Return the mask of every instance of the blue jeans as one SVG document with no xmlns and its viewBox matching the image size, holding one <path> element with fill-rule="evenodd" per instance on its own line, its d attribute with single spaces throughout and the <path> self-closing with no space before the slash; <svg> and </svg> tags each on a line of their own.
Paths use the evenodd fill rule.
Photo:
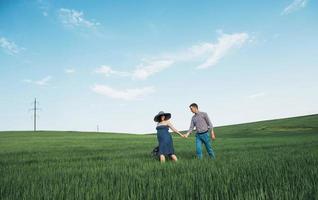
<svg viewBox="0 0 318 200">
<path fill-rule="evenodd" d="M 209 155 L 212 159 L 215 159 L 215 155 L 211 145 L 211 141 L 210 139 L 209 132 L 207 132 L 203 134 L 196 134 L 196 153 L 199 159 L 202 159 L 202 143 L 204 144 Z"/>
</svg>

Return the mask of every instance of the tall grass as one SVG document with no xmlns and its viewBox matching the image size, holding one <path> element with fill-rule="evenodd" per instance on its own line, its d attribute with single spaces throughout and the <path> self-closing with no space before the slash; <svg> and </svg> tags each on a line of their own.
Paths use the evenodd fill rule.
<svg viewBox="0 0 318 200">
<path fill-rule="evenodd" d="M 155 135 L 137 135 L 70 132 L 0 132 L 0 199 L 173 199 L 318 199 L 318 115 L 305 118 L 298 118 L 224 127 L 216 129 L 217 139 L 212 143 L 218 159 L 210 160 L 206 154 L 203 160 L 196 160 L 195 155 L 194 136 L 187 139 L 174 137 L 176 153 L 179 159 L 178 163 L 168 162 L 161 164 L 150 156 L 150 152 L 157 143 Z"/>
</svg>

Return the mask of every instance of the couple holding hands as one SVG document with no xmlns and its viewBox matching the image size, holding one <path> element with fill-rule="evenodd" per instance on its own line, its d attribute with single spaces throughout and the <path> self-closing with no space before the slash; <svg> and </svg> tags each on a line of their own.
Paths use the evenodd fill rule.
<svg viewBox="0 0 318 200">
<path fill-rule="evenodd" d="M 176 129 L 172 125 L 169 120 L 172 114 L 161 111 L 154 117 L 154 121 L 157 122 L 156 131 L 157 129 L 157 137 L 159 144 L 159 153 L 158 151 L 160 162 L 165 162 L 165 156 L 169 156 L 173 161 L 177 161 L 177 158 L 174 152 L 173 141 L 170 133 L 169 132 L 169 127 L 173 131 L 178 134 L 183 138 L 187 138 L 192 131 L 196 128 L 196 137 L 195 141 L 196 145 L 196 153 L 198 158 L 202 160 L 202 143 L 204 144 L 209 155 L 213 159 L 215 159 L 215 155 L 211 145 L 211 140 L 210 141 L 209 130 L 211 133 L 211 138 L 213 140 L 215 139 L 215 135 L 213 130 L 213 126 L 207 114 L 207 113 L 199 111 L 197 103 L 193 103 L 189 106 L 192 113 L 194 114 L 191 120 L 191 124 L 189 129 L 186 134 L 182 134 Z"/>
</svg>

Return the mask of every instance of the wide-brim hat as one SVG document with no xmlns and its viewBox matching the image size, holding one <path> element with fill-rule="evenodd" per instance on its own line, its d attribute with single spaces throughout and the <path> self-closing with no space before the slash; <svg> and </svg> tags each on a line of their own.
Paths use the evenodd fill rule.
<svg viewBox="0 0 318 200">
<path fill-rule="evenodd" d="M 165 120 L 169 120 L 171 117 L 171 113 L 165 113 L 164 111 L 160 111 L 154 118 L 155 123 L 156 122 L 159 122 L 160 117 L 163 115 L 165 116 Z"/>
</svg>

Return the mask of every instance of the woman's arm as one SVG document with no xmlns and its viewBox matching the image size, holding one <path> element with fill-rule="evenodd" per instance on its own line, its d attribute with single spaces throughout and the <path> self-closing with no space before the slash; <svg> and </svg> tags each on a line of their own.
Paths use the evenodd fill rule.
<svg viewBox="0 0 318 200">
<path fill-rule="evenodd" d="M 184 135 L 180 133 L 177 129 L 174 128 L 170 121 L 168 121 L 167 124 L 174 132 L 178 134 L 182 137 L 184 137 Z"/>
</svg>

